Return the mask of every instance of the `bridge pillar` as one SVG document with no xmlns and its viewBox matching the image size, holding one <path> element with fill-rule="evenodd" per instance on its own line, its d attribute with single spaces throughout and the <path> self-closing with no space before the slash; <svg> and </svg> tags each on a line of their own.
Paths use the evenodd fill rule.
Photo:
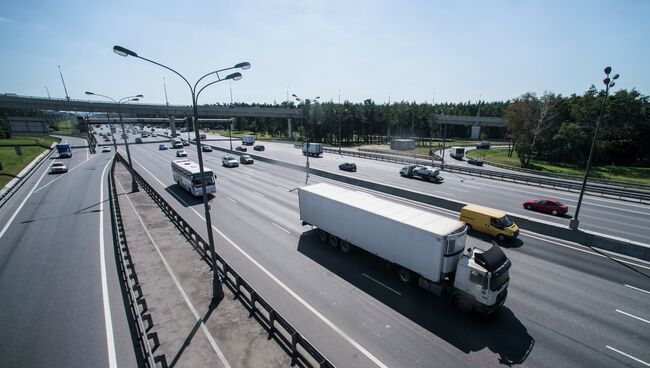
<svg viewBox="0 0 650 368">
<path fill-rule="evenodd" d="M 170 123 L 171 137 L 176 137 L 176 133 L 175 118 L 174 116 L 170 116 L 169 119 Z"/>
<path fill-rule="evenodd" d="M 291 118 L 287 118 L 288 130 L 288 136 L 290 140 L 293 140 L 292 127 L 292 120 Z"/>
<path fill-rule="evenodd" d="M 477 124 L 478 125 L 473 125 L 471 128 L 471 139 L 479 139 L 480 137 L 481 126 Z"/>
</svg>

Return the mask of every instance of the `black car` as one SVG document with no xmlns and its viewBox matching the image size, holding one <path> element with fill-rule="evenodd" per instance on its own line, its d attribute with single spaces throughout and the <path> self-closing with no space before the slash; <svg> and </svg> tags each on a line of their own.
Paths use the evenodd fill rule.
<svg viewBox="0 0 650 368">
<path fill-rule="evenodd" d="M 346 162 L 339 165 L 339 169 L 342 170 L 346 171 L 355 172 L 357 171 L 357 168 L 355 163 L 350 163 Z"/>
<path fill-rule="evenodd" d="M 470 158 L 467 162 L 470 164 L 478 166 L 483 166 L 483 160 L 479 158 Z"/>
<path fill-rule="evenodd" d="M 182 140 L 182 145 L 184 146 L 188 146 L 191 144 L 186 140 Z"/>
<path fill-rule="evenodd" d="M 265 151 L 265 146 L 263 145 L 255 145 L 254 148 L 255 151 Z"/>
<path fill-rule="evenodd" d="M 237 151 L 246 152 L 247 150 L 247 148 L 243 146 L 238 146 L 235 148 Z"/>
</svg>

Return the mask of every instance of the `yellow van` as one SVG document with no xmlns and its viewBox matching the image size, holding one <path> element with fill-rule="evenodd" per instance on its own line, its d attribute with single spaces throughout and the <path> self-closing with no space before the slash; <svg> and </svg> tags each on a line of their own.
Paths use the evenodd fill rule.
<svg viewBox="0 0 650 368">
<path fill-rule="evenodd" d="M 509 218 L 505 212 L 490 208 L 472 204 L 469 204 L 461 209 L 459 220 L 465 222 L 469 228 L 495 237 L 500 241 L 516 238 L 519 234 L 519 227 Z"/>
</svg>

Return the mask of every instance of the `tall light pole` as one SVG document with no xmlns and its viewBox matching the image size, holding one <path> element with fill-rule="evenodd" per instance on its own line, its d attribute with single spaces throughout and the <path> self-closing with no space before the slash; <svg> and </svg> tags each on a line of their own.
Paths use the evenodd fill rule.
<svg viewBox="0 0 650 368">
<path fill-rule="evenodd" d="M 309 116 L 309 105 L 312 100 L 316 101 L 321 98 L 318 96 L 311 100 L 309 99 L 304 100 L 295 94 L 291 95 L 299 102 L 304 102 L 305 109 L 304 112 L 306 122 L 303 127 L 303 146 L 307 134 L 306 133 L 307 129 Z M 309 152 L 306 152 L 306 176 L 305 185 L 309 184 L 308 183 L 310 163 L 309 165 Z M 309 141 L 307 138 L 307 144 L 309 147 Z M 304 146 L 303 149 L 304 151 Z"/>
<path fill-rule="evenodd" d="M 60 65 L 58 65 L 58 67 L 60 75 L 64 89 L 66 97 L 66 100 L 70 101 L 70 98 L 68 94 L 67 89 L 62 73 Z"/>
<path fill-rule="evenodd" d="M 46 85 L 45 88 L 47 93 L 48 99 L 51 99 L 48 87 Z"/>
<path fill-rule="evenodd" d="M 605 92 L 601 101 L 600 111 L 597 122 L 586 166 L 580 193 L 574 217 L 571 220 L 569 225 L 571 229 L 576 230 L 579 225 L 579 213 L 585 190 L 592 159 L 594 154 L 598 131 L 603 115 L 606 102 L 610 88 L 615 86 L 614 80 L 619 79 L 619 74 L 615 74 L 610 80 L 611 67 L 607 66 L 604 70 L 606 77 L 603 81 L 605 88 Z"/>
<path fill-rule="evenodd" d="M 118 107 L 118 114 L 122 131 L 122 133 L 127 153 L 128 161 L 130 166 L 133 167 L 126 133 L 121 113 L 120 105 L 125 102 L 139 101 L 139 99 L 145 97 L 141 94 L 133 96 L 129 96 L 116 100 L 111 97 L 104 95 L 86 91 L 85 94 L 88 95 L 92 95 L 106 98 L 110 100 L 115 103 Z M 133 174 L 132 175 L 132 191 L 134 192 L 138 191 L 138 187 L 137 183 Z M 117 148 L 115 145 L 115 149 L 117 153 Z"/>
<path fill-rule="evenodd" d="M 162 64 L 138 55 L 134 52 L 120 46 L 114 46 L 113 51 L 117 54 L 124 57 L 131 56 L 155 64 L 172 72 L 181 78 L 188 86 L 190 90 L 192 99 L 195 136 L 195 140 L 201 178 L 202 195 L 205 215 L 206 225 L 213 269 L 213 301 L 217 301 L 222 299 L 224 294 L 217 267 L 217 258 L 212 229 L 210 211 L 205 184 L 205 178 L 200 138 L 198 119 L 198 98 L 200 94 L 206 87 L 225 80 L 238 80 L 242 78 L 241 73 L 237 72 L 228 75 L 222 79 L 218 73 L 228 70 L 237 69 L 245 70 L 250 68 L 250 63 L 246 62 L 239 63 L 232 67 L 222 69 L 210 72 L 199 78 L 193 86 L 190 83 L 184 76 L 171 68 Z M 200 81 L 213 74 L 217 77 L 217 80 L 206 84 L 197 91 L 197 88 Z"/>
</svg>

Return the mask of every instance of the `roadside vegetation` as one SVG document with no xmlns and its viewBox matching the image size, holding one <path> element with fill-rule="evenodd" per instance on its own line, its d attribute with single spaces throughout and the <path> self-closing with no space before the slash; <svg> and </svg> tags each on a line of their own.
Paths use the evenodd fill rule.
<svg viewBox="0 0 650 368">
<path fill-rule="evenodd" d="M 0 162 L 4 168 L 0 172 L 0 188 L 3 187 L 37 156 L 50 147 L 52 143 L 60 141 L 58 139 L 49 137 L 17 137 L 6 139 L 0 139 Z M 22 154 L 20 157 L 16 153 L 15 146 L 19 146 Z"/>
</svg>

